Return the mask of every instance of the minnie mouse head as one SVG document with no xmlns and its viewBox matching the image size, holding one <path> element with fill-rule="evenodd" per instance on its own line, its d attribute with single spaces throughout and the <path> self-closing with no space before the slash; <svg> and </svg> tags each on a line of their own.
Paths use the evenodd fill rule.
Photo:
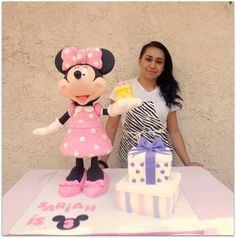
<svg viewBox="0 0 236 238">
<path fill-rule="evenodd" d="M 102 95 L 105 93 L 108 87 L 107 81 L 102 76 L 110 72 L 113 68 L 115 63 L 115 59 L 113 55 L 110 51 L 106 49 L 94 48 L 89 48 L 81 50 L 74 47 L 69 47 L 62 50 L 56 55 L 55 60 L 55 65 L 58 70 L 64 75 L 64 79 L 60 80 L 58 87 L 59 92 L 65 97 L 69 98 L 77 104 L 82 106 L 91 104 L 95 101 Z"/>
</svg>

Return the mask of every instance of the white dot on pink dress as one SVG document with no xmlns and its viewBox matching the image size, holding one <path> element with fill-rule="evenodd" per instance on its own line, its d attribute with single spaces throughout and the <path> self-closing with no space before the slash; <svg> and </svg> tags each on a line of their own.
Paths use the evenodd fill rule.
<svg viewBox="0 0 236 238">
<path fill-rule="evenodd" d="M 95 128 L 91 128 L 90 132 L 93 134 L 97 133 L 96 132 L 96 129 Z"/>
<path fill-rule="evenodd" d="M 94 114 L 93 113 L 89 113 L 89 117 L 90 119 L 94 118 Z"/>
<path fill-rule="evenodd" d="M 85 141 L 85 137 L 83 136 L 80 137 L 80 142 L 84 142 Z"/>
<path fill-rule="evenodd" d="M 97 144 L 95 144 L 94 147 L 95 150 L 99 150 L 100 146 Z"/>
</svg>

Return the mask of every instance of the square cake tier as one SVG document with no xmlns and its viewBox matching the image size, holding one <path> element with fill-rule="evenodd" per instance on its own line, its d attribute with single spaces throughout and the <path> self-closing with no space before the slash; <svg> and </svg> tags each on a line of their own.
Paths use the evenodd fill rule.
<svg viewBox="0 0 236 238">
<path fill-rule="evenodd" d="M 177 202 L 179 194 L 179 187 L 181 179 L 181 174 L 177 172 L 171 172 L 171 180 L 167 183 L 157 185 L 135 184 L 129 182 L 128 175 L 122 178 L 116 185 L 116 205 L 118 209 L 123 210 L 130 213 L 136 213 L 150 215 L 156 218 L 169 218 L 173 215 L 175 206 Z"/>
<path fill-rule="evenodd" d="M 128 166 L 129 182 L 133 184 L 160 184 L 165 183 L 170 181 L 170 177 L 172 160 L 172 154 L 169 148 L 165 147 L 165 151 L 156 151 L 158 152 L 150 151 L 143 151 L 135 147 L 133 147 L 128 154 Z"/>
</svg>

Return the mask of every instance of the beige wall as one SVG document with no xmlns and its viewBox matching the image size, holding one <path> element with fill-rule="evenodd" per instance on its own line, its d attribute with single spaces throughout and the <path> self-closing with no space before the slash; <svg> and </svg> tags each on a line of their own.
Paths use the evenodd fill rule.
<svg viewBox="0 0 236 238">
<path fill-rule="evenodd" d="M 32 135 L 32 129 L 46 125 L 62 115 L 67 108 L 68 100 L 60 96 L 57 91 L 57 82 L 63 76 L 54 68 L 54 56 L 63 46 L 76 46 L 82 48 L 92 46 L 104 47 L 111 50 L 116 58 L 116 65 L 113 71 L 106 77 L 109 81 L 109 91 L 114 86 L 116 79 L 124 80 L 137 75 L 138 71 L 137 60 L 140 49 L 144 44 L 152 40 L 157 40 L 163 42 L 171 52 L 174 63 L 174 73 L 180 84 L 184 101 L 184 108 L 178 113 L 179 125 L 185 140 L 187 149 L 192 160 L 203 163 L 206 169 L 232 190 L 233 188 L 233 96 L 233 53 L 234 49 L 233 32 L 233 23 L 234 5 L 227 2 L 182 2 L 142 2 L 99 3 L 93 2 L 61 3 L 9 2 L 3 4 L 3 71 L 2 76 L 3 92 L 3 192 L 7 191 L 30 169 L 49 169 L 72 168 L 74 160 L 66 159 L 59 153 L 59 145 L 64 132 L 45 137 L 37 137 Z M 109 163 L 113 167 L 118 166 L 117 157 L 117 139 L 112 158 Z M 103 96 L 101 100 L 106 107 L 110 101 Z"/>
</svg>

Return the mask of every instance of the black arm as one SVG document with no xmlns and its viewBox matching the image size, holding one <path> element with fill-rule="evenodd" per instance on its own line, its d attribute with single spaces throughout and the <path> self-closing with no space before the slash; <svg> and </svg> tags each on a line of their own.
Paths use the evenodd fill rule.
<svg viewBox="0 0 236 238">
<path fill-rule="evenodd" d="M 59 120 L 59 122 L 63 125 L 64 125 L 66 121 L 70 118 L 70 116 L 68 112 L 68 110 Z"/>
<path fill-rule="evenodd" d="M 108 109 L 103 109 L 102 115 L 110 115 L 108 113 Z"/>
</svg>

